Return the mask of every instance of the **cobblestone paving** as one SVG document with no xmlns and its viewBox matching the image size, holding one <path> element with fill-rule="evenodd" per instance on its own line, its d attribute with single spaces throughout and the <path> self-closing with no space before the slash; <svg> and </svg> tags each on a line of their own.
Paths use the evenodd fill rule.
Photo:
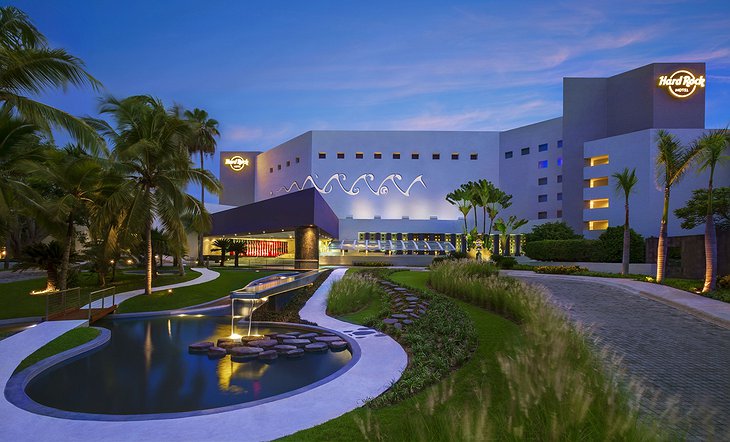
<svg viewBox="0 0 730 442">
<path fill-rule="evenodd" d="M 691 439 L 713 439 L 707 424 L 700 422 L 708 417 L 707 409 L 714 413 L 710 419 L 715 428 L 714 440 L 730 440 L 730 331 L 673 308 L 622 289 L 595 283 L 563 280 L 549 277 L 525 278 L 525 281 L 544 285 L 572 319 L 590 326 L 595 336 L 603 343 L 623 357 L 623 363 L 629 374 L 642 380 L 644 385 L 658 390 L 677 399 L 680 412 L 691 414 L 692 426 L 689 435 Z M 661 413 L 663 406 L 646 402 L 644 406 Z"/>
</svg>

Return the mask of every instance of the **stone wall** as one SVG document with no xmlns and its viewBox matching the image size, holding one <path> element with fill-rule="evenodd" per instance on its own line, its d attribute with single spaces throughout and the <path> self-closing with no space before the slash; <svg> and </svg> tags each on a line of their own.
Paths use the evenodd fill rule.
<svg viewBox="0 0 730 442">
<path fill-rule="evenodd" d="M 668 237 L 669 257 L 667 264 L 667 277 L 703 279 L 705 270 L 704 235 L 690 235 L 686 236 Z M 717 250 L 718 276 L 730 275 L 730 231 L 717 231 Z M 646 239 L 646 263 L 656 263 L 657 257 L 657 246 L 658 238 L 652 237 Z"/>
</svg>

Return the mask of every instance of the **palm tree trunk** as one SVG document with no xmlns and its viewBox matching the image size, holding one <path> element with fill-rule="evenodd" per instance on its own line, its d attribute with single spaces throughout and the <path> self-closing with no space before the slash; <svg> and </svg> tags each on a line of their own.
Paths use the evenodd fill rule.
<svg viewBox="0 0 730 442">
<path fill-rule="evenodd" d="M 622 259 L 622 274 L 626 276 L 629 272 L 630 252 L 630 237 L 629 216 L 629 212 L 628 195 L 626 195 L 625 212 L 625 220 L 624 227 Z"/>
<path fill-rule="evenodd" d="M 149 217 L 146 228 L 146 243 L 147 247 L 146 254 L 146 265 L 145 288 L 145 295 L 152 295 L 152 288 L 153 266 L 154 257 L 152 247 L 152 220 L 150 214 Z"/>
<path fill-rule="evenodd" d="M 69 214 L 67 225 L 66 240 L 64 246 L 63 254 L 60 266 L 58 278 L 59 286 L 60 290 L 65 290 L 67 287 L 67 279 L 69 267 L 70 255 L 72 247 L 72 242 L 74 238 L 74 232 L 73 215 Z"/>
<path fill-rule="evenodd" d="M 475 221 L 474 228 L 476 230 L 478 229 L 478 225 L 477 214 L 476 206 L 474 204 L 473 209 Z"/>
<path fill-rule="evenodd" d="M 710 171 L 710 176 L 708 188 L 708 199 L 705 229 L 704 245 L 705 251 L 705 277 L 702 292 L 705 293 L 714 290 L 716 285 L 717 253 L 717 243 L 712 204 L 713 179 L 714 169 L 714 165 Z"/>
<path fill-rule="evenodd" d="M 482 235 L 485 235 L 486 231 L 486 226 L 487 210 L 486 206 L 483 206 L 483 224 Z M 491 229 L 491 225 L 490 223 L 490 227 Z"/>
<path fill-rule="evenodd" d="M 203 266 L 203 232 L 198 232 L 198 265 Z M 201 204 L 204 208 L 204 186 L 201 182 Z M 200 153 L 201 171 L 204 167 L 204 154 L 201 149 Z"/>
<path fill-rule="evenodd" d="M 11 236 L 9 231 L 8 230 L 5 244 L 5 248 L 4 265 L 4 269 L 7 270 L 9 269 L 10 249 L 11 243 Z"/>
<path fill-rule="evenodd" d="M 224 265 L 225 260 L 226 256 L 225 257 L 226 250 L 223 248 L 221 248 L 221 259 L 220 266 L 223 267 Z"/>
<path fill-rule="evenodd" d="M 185 276 L 185 271 L 182 255 L 180 255 L 177 257 L 178 269 L 178 275 L 181 276 Z"/>
<path fill-rule="evenodd" d="M 662 284 L 666 270 L 666 257 L 668 249 L 667 238 L 667 227 L 669 204 L 670 191 L 668 187 L 664 191 L 664 203 L 659 236 L 658 240 L 657 257 L 657 265 L 656 282 Z"/>
</svg>

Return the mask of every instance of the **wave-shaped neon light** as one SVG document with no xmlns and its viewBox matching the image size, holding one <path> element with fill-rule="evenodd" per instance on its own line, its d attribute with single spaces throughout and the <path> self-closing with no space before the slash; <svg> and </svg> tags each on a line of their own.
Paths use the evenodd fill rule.
<svg viewBox="0 0 730 442">
<path fill-rule="evenodd" d="M 293 181 L 290 186 L 282 186 L 277 192 L 283 192 L 288 193 L 294 190 L 297 191 L 302 190 L 309 184 L 319 192 L 325 194 L 331 193 L 335 188 L 335 182 L 345 194 L 352 196 L 358 195 L 361 192 L 358 183 L 362 181 L 365 185 L 364 187 L 376 196 L 382 196 L 387 195 L 390 191 L 388 184 L 389 181 L 395 190 L 406 197 L 410 196 L 410 192 L 414 185 L 418 183 L 427 188 L 422 175 L 418 175 L 408 186 L 405 190 L 396 182 L 404 180 L 400 174 L 392 174 L 388 175 L 382 180 L 378 186 L 374 188 L 371 184 L 375 179 L 374 175 L 369 173 L 360 175 L 348 188 L 342 183 L 348 180 L 346 174 L 342 173 L 334 173 L 321 187 L 316 183 L 315 179 L 319 179 L 318 175 L 308 175 L 300 186 L 297 181 Z"/>
</svg>

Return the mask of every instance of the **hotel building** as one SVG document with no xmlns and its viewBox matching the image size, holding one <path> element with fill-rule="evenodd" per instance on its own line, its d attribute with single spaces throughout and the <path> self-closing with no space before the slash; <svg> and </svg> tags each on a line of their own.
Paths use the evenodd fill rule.
<svg viewBox="0 0 730 442">
<path fill-rule="evenodd" d="M 631 227 L 644 236 L 657 236 L 662 205 L 662 190 L 656 183 L 656 131 L 668 130 L 686 144 L 705 133 L 705 63 L 655 63 L 606 78 L 563 78 L 563 116 L 505 131 L 309 131 L 264 152 L 238 151 L 221 152 L 220 176 L 224 187 L 219 203 L 228 209 L 214 214 L 212 235 L 206 239 L 205 254 L 210 254 L 210 241 L 223 235 L 245 237 L 252 241 L 287 242 L 287 247 L 272 248 L 294 253 L 298 268 L 314 267 L 320 255 L 334 255 L 323 262 L 337 262 L 343 255 L 358 256 L 362 253 L 427 255 L 458 249 L 465 222 L 457 208 L 446 201 L 445 195 L 469 180 L 486 179 L 513 196 L 512 205 L 499 216 L 515 215 L 530 221 L 521 231 L 528 231 L 537 223 L 562 220 L 587 238 L 596 238 L 606 227 L 624 225 L 624 196 L 615 192 L 612 174 L 627 168 L 635 168 L 639 180 L 631 199 Z M 707 186 L 707 175 L 691 172 L 672 191 L 672 208 L 679 208 L 690 198 L 692 190 Z M 702 227 L 691 231 L 681 230 L 679 220 L 670 214 L 669 235 L 702 233 Z M 716 186 L 730 186 L 728 167 L 716 171 Z M 319 244 L 302 250 L 304 237 Z M 480 231 L 483 220 L 480 209 L 477 214 Z M 468 218 L 470 228 L 474 222 L 472 212 Z"/>
</svg>

